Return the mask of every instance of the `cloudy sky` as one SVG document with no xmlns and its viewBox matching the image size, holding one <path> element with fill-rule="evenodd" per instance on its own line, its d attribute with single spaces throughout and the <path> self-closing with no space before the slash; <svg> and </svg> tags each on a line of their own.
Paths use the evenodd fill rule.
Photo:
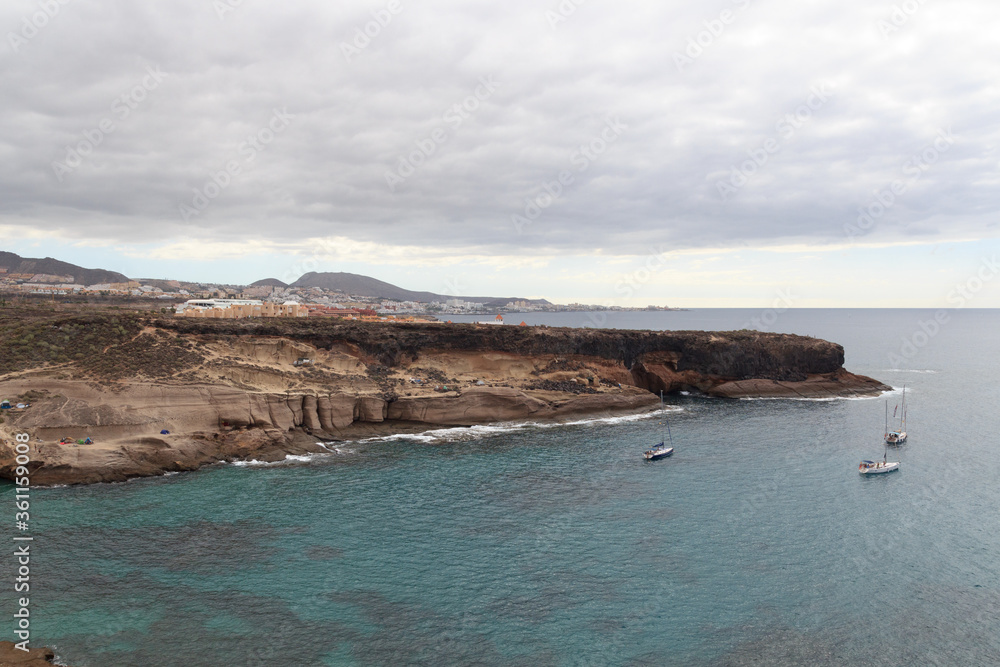
<svg viewBox="0 0 1000 667">
<path fill-rule="evenodd" d="M 1000 280 L 995 281 L 1000 193 L 1000 49 L 993 29 L 1000 24 L 1000 4 L 985 0 L 832 1 L 512 0 L 502 3 L 396 0 L 336 3 L 300 0 L 179 0 L 154 3 L 131 0 L 7 0 L 0 8 L 0 239 L 0 249 L 147 276 L 243 283 L 270 276 L 290 281 L 307 270 L 360 272 L 407 287 L 444 293 L 514 295 L 607 304 L 764 307 L 791 293 L 793 306 L 956 306 L 955 289 L 964 286 L 966 306 L 1000 307 Z"/>
</svg>

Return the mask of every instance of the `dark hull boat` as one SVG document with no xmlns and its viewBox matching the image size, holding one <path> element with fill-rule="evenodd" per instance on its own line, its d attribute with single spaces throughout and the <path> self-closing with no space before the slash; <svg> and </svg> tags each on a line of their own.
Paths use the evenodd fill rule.
<svg viewBox="0 0 1000 667">
<path fill-rule="evenodd" d="M 652 449 L 644 452 L 643 457 L 647 460 L 654 460 L 667 457 L 673 453 L 674 449 L 673 447 L 666 447 L 662 442 Z"/>
<path fill-rule="evenodd" d="M 666 446 L 664 440 L 649 450 L 642 453 L 645 460 L 656 460 L 670 456 L 674 451 L 672 444 L 672 436 L 670 433 L 669 424 L 664 417 L 667 428 L 669 438 L 672 446 Z M 664 410 L 663 395 L 662 391 L 660 392 L 661 404 L 661 410 Z"/>
</svg>

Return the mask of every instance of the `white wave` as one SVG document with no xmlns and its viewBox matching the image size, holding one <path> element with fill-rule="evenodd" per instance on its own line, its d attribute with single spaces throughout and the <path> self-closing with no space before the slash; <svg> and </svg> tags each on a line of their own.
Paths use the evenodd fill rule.
<svg viewBox="0 0 1000 667">
<path fill-rule="evenodd" d="M 273 465 L 266 462 L 262 462 L 257 460 L 250 460 L 246 461 L 234 461 L 231 465 L 238 467 L 245 467 L 260 466 Z"/>
<path fill-rule="evenodd" d="M 662 409 L 653 412 L 613 417 L 587 419 L 578 421 L 540 425 L 545 428 L 557 426 L 562 426 L 583 425 L 596 423 L 609 424 L 623 423 L 658 418 L 663 412 L 674 413 L 686 412 L 685 408 L 677 406 L 667 406 Z"/>
<path fill-rule="evenodd" d="M 310 462 L 325 454 L 299 455 L 287 454 L 285 459 L 271 462 L 261 461 L 255 459 L 246 461 L 234 461 L 231 465 L 238 467 L 266 467 L 279 466 L 297 463 L 303 463 Z"/>
<path fill-rule="evenodd" d="M 738 400 L 747 401 L 788 401 L 811 402 L 861 401 L 872 400 L 880 398 L 886 394 L 896 393 L 893 391 L 888 391 L 877 395 L 869 396 L 820 397 L 742 397 Z"/>
<path fill-rule="evenodd" d="M 884 369 L 879 372 L 911 373 L 926 374 L 936 374 L 940 372 L 939 370 L 927 369 L 909 369 L 892 368 L 888 369 Z"/>
<path fill-rule="evenodd" d="M 363 443 L 406 441 L 425 443 L 452 442 L 480 439 L 489 436 L 534 429 L 560 428 L 598 424 L 615 424 L 657 418 L 664 412 L 678 413 L 686 410 L 676 406 L 668 406 L 662 411 L 620 416 L 591 418 L 564 422 L 538 422 L 534 421 L 518 422 L 504 422 L 466 427 L 453 427 L 430 430 L 418 433 L 404 433 L 373 437 L 357 441 Z"/>
<path fill-rule="evenodd" d="M 347 454 L 353 454 L 357 452 L 351 449 L 335 446 L 330 446 L 335 443 L 316 442 L 315 444 L 321 447 L 328 452 L 332 454 L 336 454 L 340 455 Z"/>
</svg>

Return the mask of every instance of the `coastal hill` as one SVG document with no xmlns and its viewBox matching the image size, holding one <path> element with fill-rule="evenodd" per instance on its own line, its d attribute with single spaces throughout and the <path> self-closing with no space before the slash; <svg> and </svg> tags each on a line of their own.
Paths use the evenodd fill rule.
<svg viewBox="0 0 1000 667">
<path fill-rule="evenodd" d="M 260 280 L 251 283 L 250 287 L 262 287 L 266 286 L 270 287 L 287 288 L 289 285 L 280 280 L 273 278 L 269 278 Z"/>
<path fill-rule="evenodd" d="M 24 258 L 14 253 L 0 251 L 0 269 L 6 269 L 6 273 L 15 274 L 41 274 L 55 276 L 71 276 L 74 283 L 86 285 L 127 282 L 129 279 L 121 273 L 99 269 L 87 269 L 77 265 L 50 258 Z"/>
<path fill-rule="evenodd" d="M 319 288 L 352 296 L 426 303 L 441 302 L 457 298 L 468 302 L 481 303 L 490 308 L 505 306 L 509 303 L 523 301 L 530 304 L 551 305 L 549 301 L 542 299 L 526 299 L 522 297 L 460 296 L 410 290 L 364 275 L 341 272 L 308 272 L 290 285 L 276 278 L 267 278 L 253 282 L 247 287 L 300 288 Z M 88 269 L 52 258 L 24 258 L 14 253 L 0 251 L 0 273 L 13 274 L 29 277 L 41 275 L 40 282 L 59 282 L 55 278 L 70 278 L 74 285 L 92 285 L 106 283 L 127 283 L 132 279 L 118 272 L 101 269 Z M 214 284 L 164 278 L 138 278 L 138 282 L 168 292 L 183 289 L 193 293 L 203 290 Z M 241 285 L 225 285 L 237 293 Z"/>
<path fill-rule="evenodd" d="M 558 420 L 652 411 L 659 406 L 658 392 L 686 392 L 716 397 L 844 397 L 877 395 L 886 385 L 843 369 L 844 349 L 835 343 L 800 336 L 754 332 L 661 332 L 458 324 L 395 324 L 324 319 L 213 320 L 162 318 L 125 311 L 69 311 L 37 306 L 10 306 L 0 309 L 0 399 L 31 406 L 4 411 L 0 433 L 8 443 L 13 433 L 28 432 L 32 438 L 32 484 L 105 482 L 195 468 L 224 459 L 280 460 L 289 455 L 327 451 L 318 442 L 513 420 Z M 0 445 L 0 476 L 11 478 L 15 469 L 13 449 Z M 95 444 L 73 444 L 90 437 Z"/>
<path fill-rule="evenodd" d="M 510 302 L 523 300 L 535 304 L 549 304 L 548 300 L 540 299 L 532 300 L 519 297 L 479 297 L 469 296 L 457 297 L 422 291 L 412 291 L 364 275 L 340 272 L 308 272 L 290 285 L 294 288 L 316 287 L 358 296 L 429 303 L 435 301 L 444 302 L 450 299 L 459 298 L 467 301 L 484 303 L 488 307 L 505 305 Z M 265 281 L 259 281 L 253 285 L 265 284 Z"/>
</svg>

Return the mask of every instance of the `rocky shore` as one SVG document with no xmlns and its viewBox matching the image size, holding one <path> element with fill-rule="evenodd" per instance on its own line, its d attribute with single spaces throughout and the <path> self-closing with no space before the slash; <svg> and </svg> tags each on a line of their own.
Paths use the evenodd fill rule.
<svg viewBox="0 0 1000 667">
<path fill-rule="evenodd" d="M 8 641 L 0 641 L 0 667 L 52 667 L 55 656 L 52 650 L 45 648 L 36 648 L 25 651 L 16 648 L 14 642 Z"/>
<path fill-rule="evenodd" d="M 723 398 L 766 397 L 838 397 L 876 395 L 889 387 L 843 369 L 844 349 L 835 343 L 799 336 L 753 332 L 658 332 L 462 325 L 337 323 L 333 321 L 222 321 L 119 318 L 114 325 L 79 317 L 48 322 L 39 335 L 62 346 L 76 361 L 62 364 L 26 362 L 0 376 L 0 398 L 30 402 L 25 409 L 6 410 L 0 430 L 8 443 L 15 432 L 32 435 L 31 480 L 38 485 L 107 482 L 197 468 L 220 460 L 278 460 L 290 455 L 324 451 L 316 441 L 347 440 L 371 435 L 518 420 L 561 420 L 656 410 L 659 393 L 685 392 Z M 72 352 L 97 327 L 104 345 L 95 356 Z M 0 477 L 12 478 L 15 464 L 12 448 L 0 446 Z M 63 439 L 93 439 L 94 444 L 58 444 Z"/>
</svg>

